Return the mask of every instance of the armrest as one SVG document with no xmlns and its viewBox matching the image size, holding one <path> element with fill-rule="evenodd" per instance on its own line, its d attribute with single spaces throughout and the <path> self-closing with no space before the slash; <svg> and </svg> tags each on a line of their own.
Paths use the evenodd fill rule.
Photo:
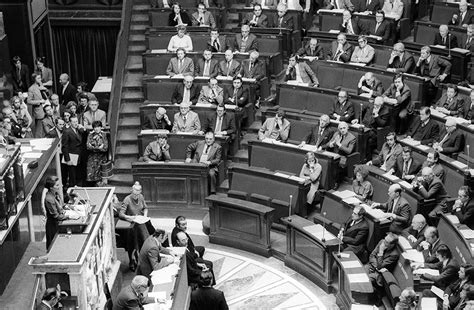
<svg viewBox="0 0 474 310">
<path fill-rule="evenodd" d="M 330 220 L 318 214 L 316 214 L 313 219 L 314 223 L 323 225 L 323 224 L 327 226 L 333 226 L 333 222 Z"/>
<path fill-rule="evenodd" d="M 248 200 L 248 198 L 249 194 L 246 192 L 234 190 L 230 190 L 227 192 L 227 196 L 231 198 L 234 198 L 244 200 Z"/>
<path fill-rule="evenodd" d="M 258 194 L 253 193 L 251 194 L 250 195 L 250 199 L 248 199 L 252 202 L 260 204 L 271 207 L 271 199 L 270 197 Z"/>
</svg>

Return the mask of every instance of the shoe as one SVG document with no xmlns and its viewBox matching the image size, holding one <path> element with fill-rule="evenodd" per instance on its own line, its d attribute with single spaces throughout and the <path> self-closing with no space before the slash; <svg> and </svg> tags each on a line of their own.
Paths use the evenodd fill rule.
<svg viewBox="0 0 474 310">
<path fill-rule="evenodd" d="M 339 187 L 339 183 L 336 182 L 334 185 L 333 190 L 337 190 Z"/>
</svg>

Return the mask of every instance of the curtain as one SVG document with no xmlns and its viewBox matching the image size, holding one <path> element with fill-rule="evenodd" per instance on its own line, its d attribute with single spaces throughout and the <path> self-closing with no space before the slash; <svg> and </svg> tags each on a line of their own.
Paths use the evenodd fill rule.
<svg viewBox="0 0 474 310">
<path fill-rule="evenodd" d="M 70 77 L 70 81 L 74 85 L 81 81 L 86 82 L 88 91 L 90 91 L 99 76 L 112 76 L 117 38 L 119 30 L 119 25 L 115 26 L 77 26 L 73 27 L 63 26 L 57 26 L 52 28 L 53 40 L 53 45 L 55 52 L 56 80 L 61 73 L 67 73 Z"/>
</svg>

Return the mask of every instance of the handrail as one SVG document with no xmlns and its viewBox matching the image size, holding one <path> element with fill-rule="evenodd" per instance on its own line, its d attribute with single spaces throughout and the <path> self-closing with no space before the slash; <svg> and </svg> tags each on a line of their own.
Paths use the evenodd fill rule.
<svg viewBox="0 0 474 310">
<path fill-rule="evenodd" d="M 43 280 L 44 275 L 40 274 L 36 274 L 35 277 L 33 289 L 31 296 L 31 303 L 28 310 L 34 310 L 38 307 L 36 307 L 39 302 L 38 298 L 42 299 L 41 298 L 41 294 L 45 291 L 44 283 L 45 284 Z"/>
<path fill-rule="evenodd" d="M 111 92 L 108 115 L 111 117 L 109 119 L 110 127 L 111 140 L 112 160 L 113 162 L 115 158 L 115 152 L 118 130 L 118 122 L 120 110 L 120 106 L 122 87 L 123 80 L 126 64 L 128 53 L 128 40 L 130 29 L 130 24 L 133 4 L 133 0 L 124 0 L 122 8 L 122 17 L 120 29 L 117 39 L 116 51 L 115 54 L 114 67 Z"/>
</svg>

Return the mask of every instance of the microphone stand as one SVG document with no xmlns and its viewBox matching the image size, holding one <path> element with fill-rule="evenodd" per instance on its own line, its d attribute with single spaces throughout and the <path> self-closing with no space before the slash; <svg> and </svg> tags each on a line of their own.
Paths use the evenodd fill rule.
<svg viewBox="0 0 474 310">
<path fill-rule="evenodd" d="M 289 210 L 288 221 L 291 222 L 292 220 L 291 216 L 292 214 L 292 205 L 293 195 L 289 195 Z"/>
<path fill-rule="evenodd" d="M 344 227 L 341 227 L 338 237 L 339 237 L 338 251 L 337 256 L 340 257 L 341 257 L 341 248 L 343 235 L 344 231 Z"/>
<path fill-rule="evenodd" d="M 325 230 L 326 218 L 326 212 L 323 212 L 323 217 L 324 219 L 323 224 L 323 228 L 322 237 L 321 241 L 323 242 L 327 241 L 325 239 L 325 232 L 326 228 Z"/>
<path fill-rule="evenodd" d="M 466 145 L 467 151 L 467 168 L 469 172 L 470 166 L 470 145 Z"/>
<path fill-rule="evenodd" d="M 451 33 L 448 33 L 448 58 L 451 59 Z"/>
</svg>

